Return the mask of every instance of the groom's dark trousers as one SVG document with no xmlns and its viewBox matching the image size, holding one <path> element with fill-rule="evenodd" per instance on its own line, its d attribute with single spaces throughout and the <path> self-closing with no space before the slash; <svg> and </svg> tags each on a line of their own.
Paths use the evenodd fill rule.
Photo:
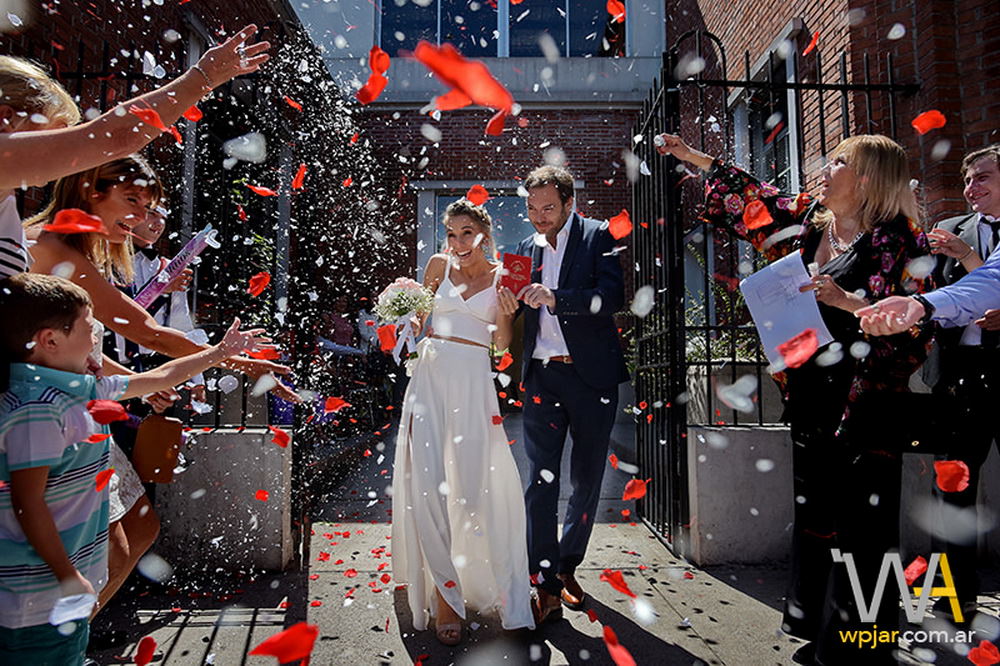
<svg viewBox="0 0 1000 666">
<path fill-rule="evenodd" d="M 571 573 L 582 562 L 595 519 L 611 433 L 618 407 L 618 383 L 629 380 L 613 315 L 624 306 L 624 280 L 617 254 L 612 251 L 616 244 L 604 223 L 574 214 L 565 222 L 571 228 L 560 268 L 554 311 L 570 357 L 546 362 L 533 357 L 539 329 L 539 311 L 528 307 L 521 309 L 525 318 L 523 438 L 530 465 L 528 486 L 525 492 L 530 572 L 538 586 L 557 596 L 563 586 L 556 573 Z M 570 469 L 571 494 L 563 523 L 562 539 L 558 533 L 561 458 L 568 433 L 572 438 Z M 541 283 L 542 250 L 529 237 L 518 246 L 518 254 L 533 257 L 532 282 Z"/>
</svg>

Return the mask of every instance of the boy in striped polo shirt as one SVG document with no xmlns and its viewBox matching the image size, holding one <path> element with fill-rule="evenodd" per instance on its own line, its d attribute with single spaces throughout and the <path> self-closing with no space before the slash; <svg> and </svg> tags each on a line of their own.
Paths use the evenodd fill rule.
<svg viewBox="0 0 1000 666">
<path fill-rule="evenodd" d="M 89 632 L 87 617 L 92 603 L 72 614 L 73 620 L 59 619 L 52 612 L 60 598 L 97 593 L 107 580 L 108 496 L 106 480 L 109 456 L 108 427 L 95 422 L 88 408 L 89 401 L 127 399 L 170 388 L 229 357 L 262 345 L 261 330 L 240 331 L 237 319 L 219 344 L 142 374 L 99 378 L 88 372 L 88 357 L 96 344 L 89 294 L 77 285 L 55 276 L 22 273 L 0 281 L 0 375 L 6 373 L 9 362 L 9 387 L 0 396 L 0 663 L 64 666 L 82 665 Z"/>
</svg>

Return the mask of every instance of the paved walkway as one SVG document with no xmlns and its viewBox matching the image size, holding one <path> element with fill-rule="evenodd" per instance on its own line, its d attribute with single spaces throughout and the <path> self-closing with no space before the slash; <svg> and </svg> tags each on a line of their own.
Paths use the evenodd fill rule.
<svg viewBox="0 0 1000 666">
<path fill-rule="evenodd" d="M 236 578 L 222 572 L 195 579 L 182 563 L 174 563 L 179 588 L 131 597 L 107 611 L 115 626 L 130 632 L 130 644 L 95 655 L 102 664 L 130 663 L 138 639 L 150 634 L 158 643 L 154 663 L 173 665 L 274 664 L 273 658 L 245 656 L 260 641 L 303 619 L 320 627 L 311 665 L 424 664 L 474 664 L 478 666 L 537 664 L 612 665 L 604 640 L 603 625 L 611 628 L 638 664 L 727 664 L 757 666 L 789 663 L 798 643 L 778 632 L 785 571 L 779 568 L 724 567 L 701 571 L 673 557 L 642 525 L 629 522 L 620 512 L 631 505 L 618 499 L 629 476 L 609 468 L 602 489 L 602 502 L 588 557 L 577 573 L 589 595 L 588 612 L 566 612 L 565 619 L 532 633 L 505 636 L 495 615 L 469 617 L 467 641 L 452 650 L 437 643 L 431 631 L 414 632 L 403 589 L 396 590 L 392 578 L 391 545 L 385 491 L 391 477 L 392 436 L 383 450 L 365 458 L 358 470 L 348 474 L 315 522 L 308 569 L 249 580 Z M 615 429 L 613 448 L 622 460 L 632 460 L 632 430 L 625 424 Z M 620 570 L 637 599 L 632 600 L 598 579 L 604 569 Z M 950 650 L 938 650 L 936 664 L 970 663 Z M 511 439 L 520 439 L 519 416 L 509 417 L 505 423 Z M 516 441 L 513 448 L 523 471 L 523 450 Z"/>
</svg>

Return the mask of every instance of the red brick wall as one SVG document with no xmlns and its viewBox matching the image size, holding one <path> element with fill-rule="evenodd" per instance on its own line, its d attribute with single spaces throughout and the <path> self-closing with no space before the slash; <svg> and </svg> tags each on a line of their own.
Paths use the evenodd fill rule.
<svg viewBox="0 0 1000 666">
<path fill-rule="evenodd" d="M 368 111 L 359 118 L 364 137 L 371 141 L 385 169 L 386 187 L 398 188 L 404 175 L 409 180 L 497 180 L 522 179 L 531 169 L 542 164 L 545 150 L 555 146 L 565 151 L 567 165 L 576 179 L 585 182 L 576 197 L 578 208 L 588 216 L 605 219 L 630 206 L 630 189 L 621 152 L 631 146 L 632 128 L 637 119 L 637 112 L 618 110 L 524 110 L 518 118 L 509 119 L 502 137 L 485 136 L 483 132 L 491 113 L 484 110 L 444 112 L 439 122 L 415 111 L 400 112 L 397 119 L 392 112 Z M 421 133 L 420 128 L 425 122 L 435 126 L 443 133 L 439 148 L 435 148 Z M 413 212 L 409 222 L 413 226 L 417 217 L 415 191 L 404 187 L 405 209 Z M 422 171 L 412 167 L 425 147 L 429 161 Z M 398 155 L 406 156 L 409 166 L 400 162 Z M 414 240 L 410 249 L 416 252 Z"/>
</svg>

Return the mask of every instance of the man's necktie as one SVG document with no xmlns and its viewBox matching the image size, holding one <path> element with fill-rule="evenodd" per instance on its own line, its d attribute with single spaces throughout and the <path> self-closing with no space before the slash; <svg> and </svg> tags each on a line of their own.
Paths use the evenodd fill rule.
<svg viewBox="0 0 1000 666">
<path fill-rule="evenodd" d="M 984 250 L 983 257 L 984 260 L 989 257 L 1000 242 L 1000 220 L 984 215 L 982 220 L 991 227 L 991 234 L 987 246 Z M 981 344 L 984 349 L 996 349 L 1000 348 L 1000 331 L 994 330 L 983 330 L 981 334 Z"/>
</svg>

